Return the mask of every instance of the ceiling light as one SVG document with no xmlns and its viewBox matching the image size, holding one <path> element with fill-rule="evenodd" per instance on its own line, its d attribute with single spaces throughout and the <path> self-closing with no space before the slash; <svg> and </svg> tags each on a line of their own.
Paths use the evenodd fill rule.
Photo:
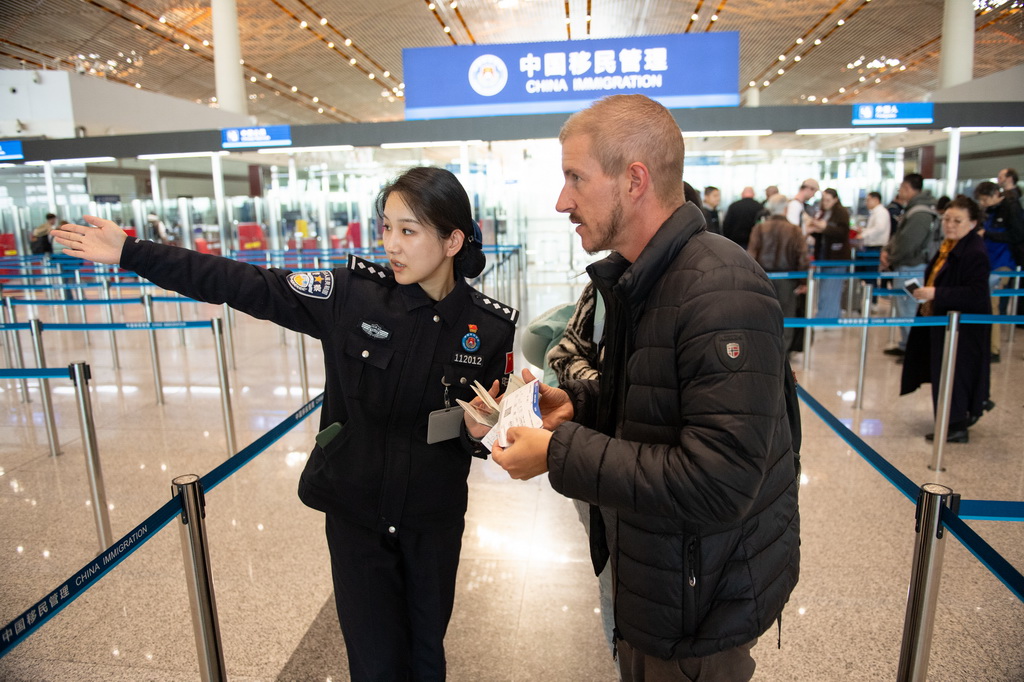
<svg viewBox="0 0 1024 682">
<path fill-rule="evenodd" d="M 717 14 L 713 14 L 710 20 L 713 22 L 718 20 L 718 18 Z"/>
<path fill-rule="evenodd" d="M 901 71 L 905 71 L 906 69 L 906 65 L 901 65 L 899 70 Z"/>
<path fill-rule="evenodd" d="M 696 13 L 695 13 L 691 15 L 691 21 L 697 21 L 699 18 L 698 14 Z"/>
<path fill-rule="evenodd" d="M 349 60 L 351 65 L 355 65 L 357 64 L 357 60 L 354 58 L 352 58 Z"/>
<path fill-rule="evenodd" d="M 876 84 L 881 82 L 881 78 L 876 78 L 875 81 Z"/>
<path fill-rule="evenodd" d="M 821 44 L 821 39 L 817 39 L 814 41 L 814 45 L 816 45 L 816 46 Z"/>
<path fill-rule="evenodd" d="M 159 16 L 159 22 L 162 23 L 167 23 L 167 20 L 165 16 L 161 16 L 160 18 Z"/>
<path fill-rule="evenodd" d="M 841 19 L 837 22 L 837 26 L 842 26 L 844 25 L 845 21 Z"/>
<path fill-rule="evenodd" d="M 331 49 L 335 48 L 334 47 L 334 43 L 332 42 L 328 42 L 328 47 Z"/>
<path fill-rule="evenodd" d="M 314 103 L 318 103 L 319 102 L 319 98 L 315 96 L 315 97 L 312 98 L 312 102 Z"/>
<path fill-rule="evenodd" d="M 300 28 L 303 29 L 307 28 L 308 24 L 305 20 L 304 20 L 300 22 Z"/>
<path fill-rule="evenodd" d="M 173 159 L 184 158 L 190 158 L 207 157 L 227 155 L 228 151 L 199 151 L 197 152 L 183 152 L 167 153 L 145 154 L 137 155 L 136 159 L 143 160 Z"/>
<path fill-rule="evenodd" d="M 803 43 L 803 38 L 801 37 L 796 39 L 796 44 L 799 45 Z"/>
<path fill-rule="evenodd" d="M 828 102 L 828 98 L 827 97 L 823 97 L 821 101 L 823 102 L 821 103 L 826 103 Z"/>
<path fill-rule="evenodd" d="M 752 80 L 748 83 L 749 87 L 754 87 L 756 86 L 756 82 Z"/>
<path fill-rule="evenodd" d="M 382 75 L 386 78 L 389 77 L 390 77 L 390 71 L 385 70 Z"/>
<path fill-rule="evenodd" d="M 375 74 L 371 72 L 371 73 L 368 74 L 368 78 L 371 80 L 374 80 L 375 78 Z"/>
<path fill-rule="evenodd" d="M 845 87 L 840 87 L 839 90 L 840 93 L 845 93 L 846 91 Z"/>
<path fill-rule="evenodd" d="M 815 100 L 816 102 L 816 96 L 812 95 L 811 95 L 807 97 L 808 101 L 814 102 Z"/>
<path fill-rule="evenodd" d="M 771 135 L 774 131 L 767 129 L 760 130 L 735 130 L 713 131 L 683 131 L 683 137 L 735 137 L 758 136 L 764 136 Z"/>
<path fill-rule="evenodd" d="M 186 44 L 183 45 L 183 49 L 186 50 L 190 50 L 190 45 L 186 43 Z"/>
<path fill-rule="evenodd" d="M 449 31 L 451 31 L 450 27 L 446 25 L 445 27 L 444 25 L 444 31 L 446 34 L 451 32 Z"/>
<path fill-rule="evenodd" d="M 435 5 L 432 1 L 431 3 L 428 3 L 428 10 L 433 11 L 435 10 Z"/>
<path fill-rule="evenodd" d="M 778 58 L 779 61 L 785 61 L 786 57 L 784 54 L 780 54 Z"/>
<path fill-rule="evenodd" d="M 267 73 L 266 76 L 267 79 L 270 80 L 271 80 L 273 76 L 272 73 Z"/>
<path fill-rule="evenodd" d="M 862 82 L 866 81 L 866 77 L 864 76 L 862 76 L 859 78 L 859 82 Z"/>
<path fill-rule="evenodd" d="M 240 59 L 239 61 L 240 65 L 244 65 L 245 64 L 244 59 Z"/>
<path fill-rule="evenodd" d="M 321 108 L 317 108 L 319 109 L 317 110 L 319 114 L 323 114 L 324 111 L 322 107 Z"/>
<path fill-rule="evenodd" d="M 766 80 L 763 83 L 763 87 L 767 87 L 770 85 L 770 81 Z"/>
<path fill-rule="evenodd" d="M 452 9 L 456 9 L 458 5 L 457 1 L 455 0 L 451 0 L 453 1 L 449 4 Z"/>
<path fill-rule="evenodd" d="M 909 129 L 905 127 L 881 127 L 877 128 L 860 127 L 856 128 L 832 128 L 810 129 L 799 129 L 794 132 L 799 135 L 828 135 L 851 134 L 876 133 L 905 133 Z"/>
<path fill-rule="evenodd" d="M 430 147 L 458 147 L 464 144 L 468 145 L 483 144 L 483 140 L 467 140 L 463 141 L 443 141 L 421 142 L 409 142 L 383 143 L 379 146 L 384 149 L 414 149 Z"/>
<path fill-rule="evenodd" d="M 344 144 L 340 145 L 313 146 L 305 147 L 289 147 L 283 149 L 279 147 L 258 149 L 256 153 L 265 154 L 269 154 L 319 152 L 348 151 L 355 149 L 353 145 Z"/>
<path fill-rule="evenodd" d="M 141 89 L 141 84 L 139 83 L 135 83 L 135 88 L 140 89 Z"/>
<path fill-rule="evenodd" d="M 777 70 L 778 75 L 783 75 L 785 72 L 785 70 L 781 68 Z"/>
<path fill-rule="evenodd" d="M 291 89 L 292 93 L 297 92 L 298 89 L 297 86 L 292 86 Z"/>
<path fill-rule="evenodd" d="M 69 166 L 80 165 L 88 163 L 114 162 L 118 159 L 108 156 L 102 157 L 93 157 L 66 159 L 53 159 L 48 162 L 55 166 Z M 29 161 L 24 165 L 40 166 L 45 165 L 48 161 Z"/>
<path fill-rule="evenodd" d="M 255 83 L 257 80 L 258 79 L 254 76 L 251 76 L 250 78 L 250 82 Z"/>
<path fill-rule="evenodd" d="M 329 21 L 325 18 L 321 18 L 320 20 L 320 24 L 322 25 L 326 25 L 328 22 Z"/>
<path fill-rule="evenodd" d="M 347 46 L 351 46 L 352 44 L 352 40 L 347 38 L 346 37 L 345 44 Z"/>
<path fill-rule="evenodd" d="M 210 45 L 209 41 L 204 39 L 203 41 L 203 45 L 207 47 Z"/>
<path fill-rule="evenodd" d="M 794 57 L 794 61 L 797 62 L 799 62 L 800 61 L 802 57 L 798 55 Z"/>
</svg>

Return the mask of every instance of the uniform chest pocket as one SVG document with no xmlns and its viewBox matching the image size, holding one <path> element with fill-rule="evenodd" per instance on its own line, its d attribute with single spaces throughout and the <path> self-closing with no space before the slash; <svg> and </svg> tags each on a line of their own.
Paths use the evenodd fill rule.
<svg viewBox="0 0 1024 682">
<path fill-rule="evenodd" d="M 390 374 L 394 373 L 397 363 L 394 349 L 377 342 L 372 341 L 357 333 L 349 333 L 345 343 L 346 367 L 346 376 L 344 380 L 348 386 L 348 394 L 357 399 L 382 404 L 394 396 L 395 382 L 390 379 Z"/>
<path fill-rule="evenodd" d="M 490 388 L 490 384 L 483 376 L 483 365 L 467 364 L 459 362 L 443 363 L 443 369 L 445 381 L 450 387 L 451 398 L 458 398 L 468 401 L 475 397 L 472 387 L 474 381 L 480 381 L 486 390 Z"/>
</svg>

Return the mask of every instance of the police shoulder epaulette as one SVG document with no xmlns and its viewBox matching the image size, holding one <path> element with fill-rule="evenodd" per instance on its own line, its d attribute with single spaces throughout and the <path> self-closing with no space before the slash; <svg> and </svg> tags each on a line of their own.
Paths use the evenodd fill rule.
<svg viewBox="0 0 1024 682">
<path fill-rule="evenodd" d="M 394 284 L 394 279 L 393 272 L 382 264 L 366 260 L 350 254 L 348 260 L 347 269 L 362 277 L 384 284 Z"/>
<path fill-rule="evenodd" d="M 518 320 L 519 314 L 518 310 L 479 292 L 473 292 L 472 298 L 478 306 L 514 324 Z"/>
</svg>

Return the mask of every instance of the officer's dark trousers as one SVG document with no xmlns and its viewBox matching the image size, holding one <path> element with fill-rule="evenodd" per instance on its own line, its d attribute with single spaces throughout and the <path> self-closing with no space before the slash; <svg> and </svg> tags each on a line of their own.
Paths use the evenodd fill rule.
<svg viewBox="0 0 1024 682">
<path fill-rule="evenodd" d="M 443 641 L 452 610 L 464 520 L 443 528 L 420 531 L 404 528 L 392 535 L 357 525 L 335 515 L 327 514 L 326 533 L 331 556 L 336 605 L 348 655 L 351 677 L 354 682 L 371 681 L 444 680 L 446 671 Z"/>
</svg>

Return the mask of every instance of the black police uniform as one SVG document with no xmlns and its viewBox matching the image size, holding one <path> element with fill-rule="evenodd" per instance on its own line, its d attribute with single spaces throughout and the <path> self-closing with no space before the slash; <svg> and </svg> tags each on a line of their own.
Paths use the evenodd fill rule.
<svg viewBox="0 0 1024 682">
<path fill-rule="evenodd" d="M 332 440 L 315 445 L 300 479 L 299 496 L 306 505 L 325 512 L 337 603 L 353 679 L 444 679 L 443 637 L 450 616 L 467 501 L 470 454 L 486 457 L 486 451 L 462 430 L 459 438 L 427 445 L 428 414 L 460 399 L 471 401 L 475 379 L 486 387 L 512 371 L 512 343 L 518 311 L 472 289 L 460 276 L 453 289 L 441 302 L 430 299 L 419 285 L 399 285 L 386 267 L 350 255 L 346 268 L 297 273 L 258 266 L 130 238 L 123 247 L 121 265 L 160 286 L 201 301 L 223 304 L 322 340 L 327 378 L 321 418 L 322 437 L 337 430 Z"/>
</svg>

